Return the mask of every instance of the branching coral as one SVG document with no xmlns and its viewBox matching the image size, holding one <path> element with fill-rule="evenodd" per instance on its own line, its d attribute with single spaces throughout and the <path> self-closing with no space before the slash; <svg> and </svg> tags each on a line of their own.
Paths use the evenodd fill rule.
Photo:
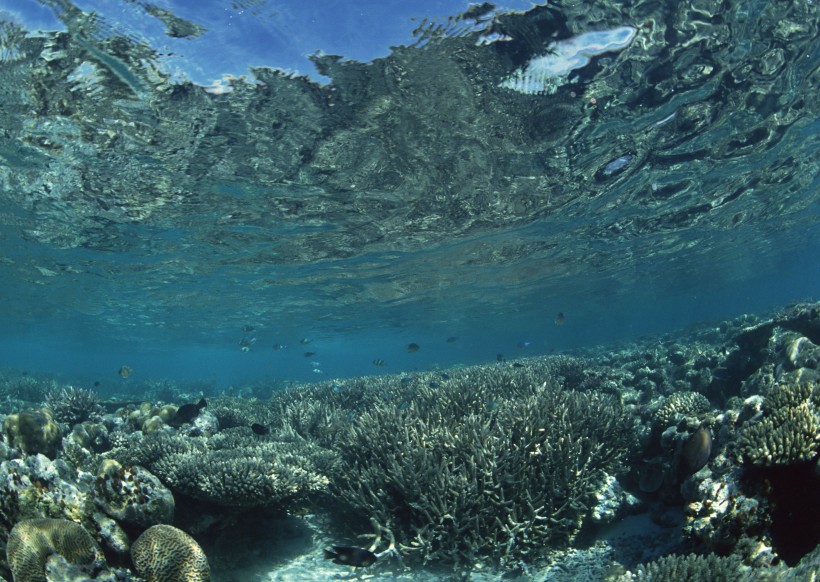
<svg viewBox="0 0 820 582">
<path fill-rule="evenodd" d="M 342 498 L 357 511 L 371 517 L 394 534 L 403 547 L 419 551 L 425 560 L 442 559 L 464 565 L 483 559 L 505 562 L 536 554 L 549 543 L 567 542 L 577 533 L 590 506 L 593 493 L 607 472 L 617 472 L 632 445 L 631 425 L 617 400 L 605 395 L 564 391 L 545 384 L 537 387 L 505 374 L 494 377 L 490 373 L 482 377 L 473 376 L 437 388 L 419 387 L 415 396 L 403 401 L 385 401 L 362 413 L 340 438 L 340 452 L 347 467 L 336 484 Z M 477 382 L 471 391 L 467 381 Z"/>
<path fill-rule="evenodd" d="M 69 386 L 64 388 L 52 390 L 46 395 L 46 406 L 53 411 L 56 420 L 66 423 L 70 426 L 89 420 L 97 418 L 103 412 L 103 408 L 96 393 L 90 390 Z"/>
<path fill-rule="evenodd" d="M 756 422 L 750 422 L 744 427 L 738 440 L 737 447 L 744 460 L 754 465 L 765 466 L 791 465 L 815 459 L 820 448 L 820 413 L 816 405 L 817 386 L 813 384 L 793 382 L 779 384 L 772 389 L 766 398 L 763 419 Z"/>
</svg>

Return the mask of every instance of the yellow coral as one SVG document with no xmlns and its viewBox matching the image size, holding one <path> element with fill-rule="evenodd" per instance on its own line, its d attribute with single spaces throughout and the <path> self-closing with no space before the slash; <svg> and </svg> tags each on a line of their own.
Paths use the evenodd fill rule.
<svg viewBox="0 0 820 582">
<path fill-rule="evenodd" d="M 88 564 L 94 561 L 99 554 L 96 543 L 87 531 L 80 525 L 71 521 L 59 519 L 28 519 L 17 523 L 10 532 L 6 548 L 7 560 L 15 582 L 46 582 L 45 567 L 48 557 L 53 554 L 60 554 L 71 564 Z"/>
<path fill-rule="evenodd" d="M 156 525 L 147 529 L 133 544 L 131 550 L 132 561 L 139 575 L 143 577 L 149 582 L 209 582 L 211 578 L 209 565 L 202 549 L 192 537 L 183 531 L 170 525 Z"/>
</svg>

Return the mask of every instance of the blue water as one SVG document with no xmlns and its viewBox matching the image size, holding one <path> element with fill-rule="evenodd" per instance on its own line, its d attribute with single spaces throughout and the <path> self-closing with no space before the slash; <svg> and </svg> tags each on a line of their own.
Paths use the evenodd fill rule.
<svg viewBox="0 0 820 582">
<path fill-rule="evenodd" d="M 794 59 L 777 65 L 787 46 L 778 39 L 749 53 L 755 27 L 700 57 L 713 64 L 699 73 L 687 66 L 694 45 L 676 44 L 630 13 L 593 23 L 568 8 L 551 33 L 518 46 L 504 38 L 481 48 L 491 20 L 446 20 L 469 6 L 462 2 L 298 3 L 164 3 L 161 7 L 204 28 L 200 37 L 171 38 L 163 24 L 135 3 L 27 1 L 1 5 L 3 16 L 25 30 L 60 30 L 76 37 L 96 74 L 72 113 L 7 110 L 10 133 L 3 146 L 2 289 L 0 367 L 55 374 L 69 381 L 121 388 L 150 379 L 204 380 L 219 390 L 259 381 L 276 384 L 464 365 L 615 343 L 817 298 L 820 282 L 816 107 L 805 95 L 810 65 L 818 56 L 816 33 L 794 39 Z M 249 165 L 277 113 L 255 113 L 276 100 L 244 105 L 261 93 L 250 67 L 275 67 L 309 76 L 291 85 L 341 95 L 355 122 L 328 107 L 324 143 L 297 172 L 288 156 L 302 145 L 285 146 L 282 162 L 266 162 L 275 146 Z M 167 77 L 165 88 L 188 82 L 201 88 L 226 75 L 247 77 L 244 92 L 201 98 L 237 117 L 212 131 L 178 163 L 169 142 L 221 118 L 194 104 L 179 106 L 147 95 L 156 80 L 104 43 L 123 34 L 136 49 L 157 51 L 148 59 Z M 607 50 L 578 49 L 595 58 L 547 79 L 540 94 L 520 95 L 504 80 L 548 49 L 552 37 L 593 43 L 590 31 L 627 30 L 633 31 Z M 424 120 L 471 92 L 493 95 L 491 114 L 510 107 L 507 118 L 522 122 L 484 141 L 468 132 L 474 122 L 458 120 L 452 132 L 437 130 L 466 107 L 480 120 L 483 104 L 458 105 L 426 128 L 396 125 L 385 112 L 401 103 L 407 116 Z M 447 85 L 451 64 L 447 39 L 464 38 L 493 74 L 469 69 L 462 84 Z M 652 65 L 652 51 L 679 51 L 667 81 Z M 415 188 L 425 165 L 458 179 Z M 26 93 L 24 76 L 9 77 L 5 99 L 12 106 Z M 320 71 L 309 55 L 341 55 L 341 70 Z M 527 10 L 531 3 L 510 1 L 496 7 L 495 15 Z M 298 108 L 282 122 L 310 125 L 311 114 Z M 442 93 L 429 109 L 411 99 L 428 99 L 427 80 Z M 575 120 L 558 131 L 539 117 L 554 106 L 547 118 Z M 4 58 L 8 76 L 18 61 L 9 41 Z M 386 146 L 370 152 L 363 124 Z M 106 146 L 99 137 L 114 126 L 121 139 Z M 124 364 L 136 370 L 133 379 L 122 380 L 115 373 Z M 756 72 L 730 82 L 747 60 Z M 116 96 L 98 113 L 95 102 L 110 92 Z M 97 13 L 89 30 L 77 25 L 91 11 Z M 364 141 L 337 147 L 349 133 Z M 770 144 L 753 145 L 772 126 Z M 233 137 L 250 145 L 247 152 L 231 145 Z M 564 326 L 553 323 L 559 311 L 567 316 Z M 422 348 L 413 354 L 404 349 L 412 341 Z M 55 78 L 54 92 L 70 82 Z M 779 102 L 760 102 L 767 91 Z M 726 17 L 748 17 L 732 8 Z"/>
</svg>

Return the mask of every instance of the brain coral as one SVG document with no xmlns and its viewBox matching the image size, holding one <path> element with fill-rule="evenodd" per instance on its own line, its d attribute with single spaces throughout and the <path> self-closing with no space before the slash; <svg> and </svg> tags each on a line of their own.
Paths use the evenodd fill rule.
<svg viewBox="0 0 820 582">
<path fill-rule="evenodd" d="M 179 529 L 169 525 L 156 525 L 147 529 L 133 544 L 131 550 L 132 561 L 139 575 L 143 577 L 149 582 L 207 582 L 211 579 L 210 568 L 203 550 L 191 536 Z"/>
<path fill-rule="evenodd" d="M 46 580 L 45 567 L 48 557 L 53 554 L 59 554 L 72 564 L 90 564 L 97 558 L 98 551 L 95 541 L 83 527 L 72 521 L 57 519 L 28 519 L 15 524 L 9 535 L 6 550 L 7 560 L 15 582 L 37 582 Z"/>
</svg>

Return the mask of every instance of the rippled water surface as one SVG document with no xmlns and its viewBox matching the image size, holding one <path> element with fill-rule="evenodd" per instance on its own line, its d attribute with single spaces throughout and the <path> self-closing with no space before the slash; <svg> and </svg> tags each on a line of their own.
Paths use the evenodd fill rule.
<svg viewBox="0 0 820 582">
<path fill-rule="evenodd" d="M 209 372 L 201 354 L 231 353 L 222 368 L 298 374 L 349 374 L 371 369 L 375 357 L 398 369 L 441 362 L 487 361 L 519 344 L 540 353 L 668 328 L 815 296 L 820 277 L 818 261 L 818 7 L 808 0 L 757 2 L 601 2 L 552 4 L 516 11 L 475 7 L 461 15 L 418 15 L 403 44 L 379 55 L 331 54 L 336 42 L 386 33 L 353 17 L 338 20 L 333 37 L 308 14 L 277 11 L 265 2 L 235 3 L 228 18 L 214 19 L 212 11 L 126 1 L 97 5 L 59 0 L 2 2 L 0 38 L 0 271 L 7 364 L 91 351 L 139 360 L 150 347 L 158 370 L 163 356 Z M 236 28 L 257 39 L 255 57 L 238 52 Z M 235 76 L 217 79 L 203 62 Z M 419 342 L 418 355 L 403 350 L 408 342 Z M 249 14 L 265 27 L 247 30 Z M 233 69 L 242 56 L 253 71 Z"/>
</svg>

